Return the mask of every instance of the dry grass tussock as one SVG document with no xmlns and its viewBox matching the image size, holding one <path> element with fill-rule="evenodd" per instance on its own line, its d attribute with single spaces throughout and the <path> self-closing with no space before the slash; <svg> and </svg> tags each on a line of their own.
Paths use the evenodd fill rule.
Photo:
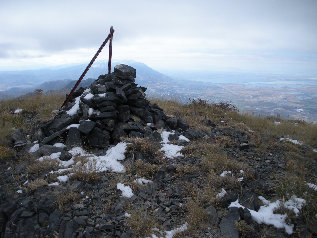
<svg viewBox="0 0 317 238">
<path fill-rule="evenodd" d="M 87 160 L 87 159 L 82 157 L 80 160 L 81 162 L 79 165 L 76 161 L 76 164 L 73 168 L 73 173 L 70 179 L 82 181 L 90 183 L 95 182 L 101 179 L 101 175 L 97 172 L 98 170 L 97 166 L 95 161 Z M 79 161 L 78 157 L 76 160 L 77 161 Z"/>
<path fill-rule="evenodd" d="M 51 111 L 59 109 L 65 97 L 64 95 L 42 95 L 44 96 L 39 96 L 23 97 L 15 99 L 4 100 L 0 101 L 0 139 L 11 133 L 13 128 L 31 129 L 32 124 L 23 117 L 24 113 L 33 113 L 37 115 L 37 120 L 46 121 L 54 117 Z M 12 114 L 17 108 L 23 109 L 22 113 L 18 114 Z"/>
<path fill-rule="evenodd" d="M 48 185 L 47 181 L 43 179 L 36 179 L 28 183 L 28 187 L 27 185 L 28 190 L 33 191 L 41 187 L 46 186 Z"/>
<path fill-rule="evenodd" d="M 152 228 L 159 228 L 159 226 L 155 219 L 153 215 L 151 215 L 149 211 L 134 209 L 135 210 L 131 210 L 128 212 L 131 216 L 127 219 L 127 223 L 128 227 L 130 227 L 133 232 L 137 237 L 141 237 L 150 236 L 153 232 Z"/>
</svg>

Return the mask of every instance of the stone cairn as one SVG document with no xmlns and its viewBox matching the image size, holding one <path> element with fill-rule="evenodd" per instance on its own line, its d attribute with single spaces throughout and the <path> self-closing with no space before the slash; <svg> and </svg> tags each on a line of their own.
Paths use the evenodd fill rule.
<svg viewBox="0 0 317 238">
<path fill-rule="evenodd" d="M 73 95 L 69 103 L 62 108 L 54 119 L 42 125 L 39 131 L 40 145 L 53 144 L 57 142 L 64 142 L 68 148 L 76 146 L 83 146 L 88 149 L 97 150 L 105 150 L 109 145 L 119 143 L 121 137 L 136 137 L 140 138 L 147 137 L 157 140 L 161 139 L 158 129 L 176 130 L 180 132 L 188 130 L 189 125 L 180 118 L 172 117 L 167 116 L 161 108 L 155 104 L 151 104 L 145 97 L 146 88 L 138 86 L 135 82 L 136 70 L 130 66 L 121 64 L 116 66 L 113 73 L 106 75 L 102 75 L 87 88 L 79 88 Z"/>
</svg>

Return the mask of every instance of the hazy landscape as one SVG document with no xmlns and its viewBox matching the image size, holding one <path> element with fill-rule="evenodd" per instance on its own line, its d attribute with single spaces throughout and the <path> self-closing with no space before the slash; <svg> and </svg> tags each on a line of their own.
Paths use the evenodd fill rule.
<svg viewBox="0 0 317 238">
<path fill-rule="evenodd" d="M 256 115 L 281 117 L 284 118 L 305 120 L 313 122 L 317 122 L 317 79 L 312 76 L 302 76 L 261 73 L 208 71 L 167 71 L 163 73 L 157 71 L 144 64 L 133 61 L 122 61 L 136 68 L 137 72 L 136 81 L 142 86 L 148 87 L 148 97 L 171 99 L 186 103 L 192 99 L 203 99 L 209 102 L 230 102 L 243 112 L 249 112 Z M 44 69 L 21 71 L 4 71 L 0 72 L 0 80 L 1 84 L 0 99 L 21 96 L 31 92 L 38 88 L 45 91 L 58 90 L 69 91 L 85 68 L 85 64 Z M 95 63 L 84 79 L 88 79 L 82 86 L 87 86 L 100 75 L 105 73 L 106 67 L 106 63 L 100 61 Z"/>
</svg>

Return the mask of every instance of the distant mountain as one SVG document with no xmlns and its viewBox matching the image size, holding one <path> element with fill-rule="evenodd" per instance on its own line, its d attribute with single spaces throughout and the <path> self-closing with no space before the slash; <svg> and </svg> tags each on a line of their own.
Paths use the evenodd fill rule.
<svg viewBox="0 0 317 238">
<path fill-rule="evenodd" d="M 82 64 L 80 65 L 48 69 L 13 71 L 4 71 L 0 72 L 0 90 L 3 89 L 0 92 L 0 99 L 18 97 L 22 95 L 33 91 L 38 88 L 45 91 L 56 90 L 64 90 L 62 89 L 70 90 L 74 85 L 87 65 Z M 145 64 L 133 61 L 123 61 L 121 62 L 114 62 L 113 67 L 118 64 L 123 63 L 128 64 L 136 69 L 137 73 L 136 82 L 145 87 L 152 86 L 156 86 L 162 84 L 171 84 L 174 80 L 154 70 L 146 65 Z M 80 86 L 86 87 L 94 81 L 100 75 L 106 73 L 107 69 L 106 62 L 96 61 L 86 75 Z"/>
</svg>

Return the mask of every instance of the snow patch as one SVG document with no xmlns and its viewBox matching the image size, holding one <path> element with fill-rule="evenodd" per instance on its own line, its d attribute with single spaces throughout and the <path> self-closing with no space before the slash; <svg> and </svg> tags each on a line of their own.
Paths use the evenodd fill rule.
<svg viewBox="0 0 317 238">
<path fill-rule="evenodd" d="M 261 196 L 257 197 L 264 203 L 264 207 L 262 205 L 258 211 L 248 209 L 250 212 L 252 217 L 257 223 L 261 224 L 263 223 L 268 225 L 272 225 L 277 228 L 284 228 L 286 233 L 291 234 L 293 233 L 293 229 L 294 225 L 292 224 L 287 224 L 286 221 L 287 215 L 285 214 L 274 214 L 274 211 L 278 209 L 279 207 L 283 206 L 288 209 L 294 211 L 297 216 L 299 212 L 299 211 L 306 202 L 304 199 L 298 198 L 294 195 L 291 199 L 283 203 L 278 200 L 272 203 L 265 199 L 265 198 Z M 235 202 L 231 202 L 231 203 L 228 208 L 233 207 L 239 207 L 243 208 L 245 207 L 241 205 L 237 199 Z"/>
<path fill-rule="evenodd" d="M 183 146 L 176 145 L 172 144 L 169 144 L 169 138 L 168 140 L 169 135 L 174 134 L 174 132 L 162 131 L 161 135 L 162 139 L 162 146 L 161 151 L 163 151 L 165 155 L 165 157 L 170 158 L 180 157 L 184 156 L 179 152 L 182 150 Z"/>
<path fill-rule="evenodd" d="M 294 144 L 302 145 L 303 143 L 297 140 L 292 139 L 288 138 L 280 138 L 280 141 L 286 141 L 290 142 Z"/>
<path fill-rule="evenodd" d="M 88 111 L 89 116 L 90 116 L 94 113 L 94 109 L 93 108 L 89 108 Z"/>
<path fill-rule="evenodd" d="M 75 104 L 71 109 L 66 112 L 67 114 L 71 116 L 75 115 L 78 111 L 79 110 L 80 96 L 79 96 L 75 98 Z"/>
<path fill-rule="evenodd" d="M 188 229 L 188 224 L 186 223 L 181 226 L 177 228 L 170 231 L 166 231 L 165 234 L 166 232 L 165 238 L 172 238 L 175 234 L 179 233 Z"/>
<path fill-rule="evenodd" d="M 232 174 L 232 172 L 230 171 L 224 171 L 219 175 L 222 177 L 224 177 L 228 174 Z"/>
<path fill-rule="evenodd" d="M 180 135 L 179 138 L 180 141 L 184 141 L 189 142 L 190 140 L 186 137 L 182 135 Z"/>
<path fill-rule="evenodd" d="M 59 182 L 55 182 L 48 184 L 48 186 L 58 186 L 59 184 Z"/>
<path fill-rule="evenodd" d="M 225 196 L 227 193 L 223 187 L 222 190 L 222 191 L 216 195 L 217 198 L 221 198 Z"/>
<path fill-rule="evenodd" d="M 151 183 L 153 182 L 150 180 L 148 180 L 144 178 L 137 178 L 139 179 L 135 179 L 134 182 L 141 185 Z"/>
<path fill-rule="evenodd" d="M 310 183 L 306 183 L 306 185 L 316 191 L 317 191 L 317 185 Z"/>
<path fill-rule="evenodd" d="M 313 149 L 313 152 L 317 153 L 317 149 Z"/>
<path fill-rule="evenodd" d="M 50 154 L 52 155 L 47 156 L 43 156 L 38 159 L 40 161 L 42 161 L 48 159 L 59 159 L 59 158 L 61 154 L 61 152 L 57 152 L 55 153 Z"/>
<path fill-rule="evenodd" d="M 20 108 L 17 109 L 14 111 L 14 114 L 18 114 L 22 112 L 24 110 Z"/>
<path fill-rule="evenodd" d="M 33 153 L 39 150 L 39 144 L 35 144 L 29 149 L 29 153 Z"/>
<path fill-rule="evenodd" d="M 134 195 L 131 188 L 130 187 L 125 185 L 121 183 L 118 183 L 117 185 L 117 189 L 122 191 L 122 196 L 125 197 L 130 198 Z"/>
<path fill-rule="evenodd" d="M 64 148 L 67 146 L 65 144 L 61 143 L 56 143 L 52 146 L 60 148 Z"/>
<path fill-rule="evenodd" d="M 20 194 L 22 194 L 22 190 L 17 190 L 16 192 Z"/>
<path fill-rule="evenodd" d="M 126 212 L 124 215 L 124 216 L 128 218 L 131 217 L 131 214 L 130 214 Z"/>
<path fill-rule="evenodd" d="M 92 93 L 88 93 L 84 98 L 84 99 L 88 100 L 92 99 L 94 95 Z"/>
<path fill-rule="evenodd" d="M 76 128 L 77 128 L 81 125 L 79 124 L 72 124 L 70 125 L 65 129 Z"/>
<path fill-rule="evenodd" d="M 61 175 L 63 176 L 58 176 L 57 179 L 61 182 L 67 182 L 69 180 L 69 176 L 67 175 Z"/>
</svg>

